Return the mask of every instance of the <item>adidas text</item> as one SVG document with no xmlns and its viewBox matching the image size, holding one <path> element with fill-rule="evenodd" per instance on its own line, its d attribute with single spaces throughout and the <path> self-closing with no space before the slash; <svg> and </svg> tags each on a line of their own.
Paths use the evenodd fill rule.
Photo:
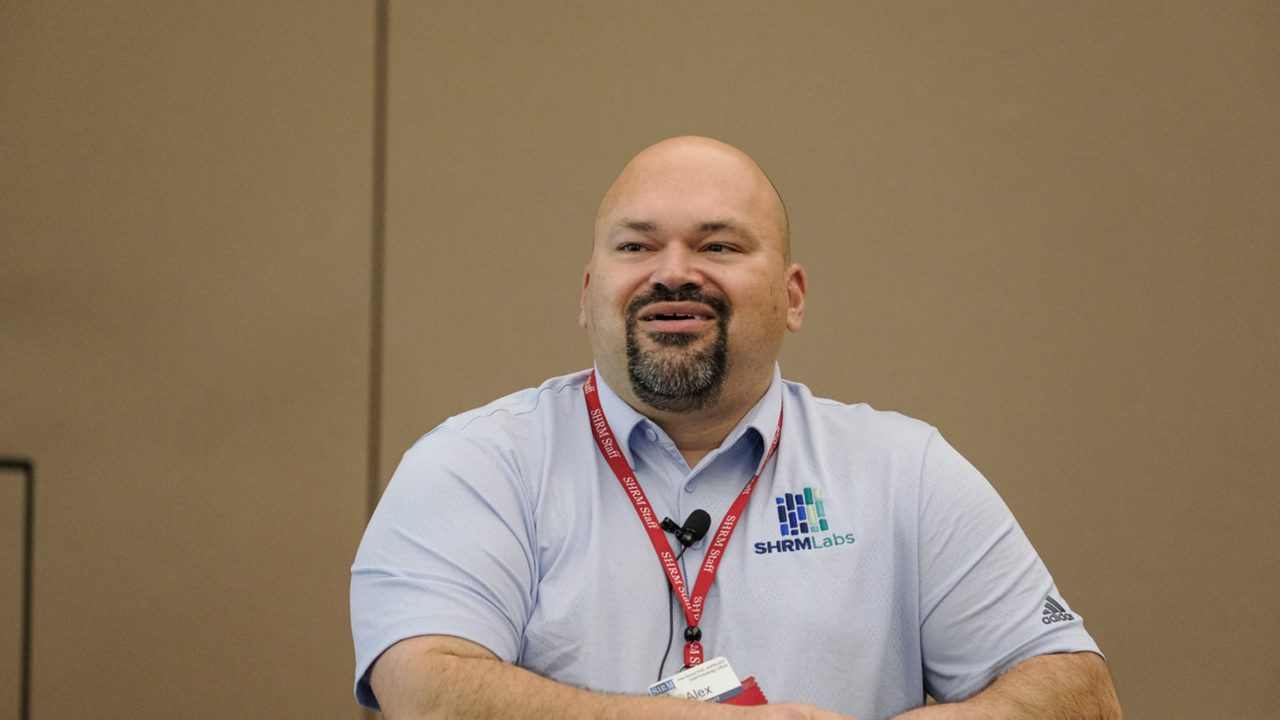
<svg viewBox="0 0 1280 720">
<path fill-rule="evenodd" d="M 1059 622 L 1075 620 L 1075 616 L 1071 613 L 1056 600 L 1051 597 L 1047 597 L 1045 601 L 1044 608 L 1042 612 L 1042 623 L 1047 625 Z"/>
</svg>

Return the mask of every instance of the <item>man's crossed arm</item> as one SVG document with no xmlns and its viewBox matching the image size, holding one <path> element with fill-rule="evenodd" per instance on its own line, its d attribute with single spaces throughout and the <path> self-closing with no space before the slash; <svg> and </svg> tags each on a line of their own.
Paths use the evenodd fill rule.
<svg viewBox="0 0 1280 720">
<path fill-rule="evenodd" d="M 370 681 L 387 720 L 487 720 L 493 718 L 647 720 L 851 720 L 843 716 L 806 705 L 785 704 L 743 707 L 670 698 L 601 694 L 561 684 L 502 661 L 479 644 L 451 636 L 420 636 L 396 643 L 375 662 Z"/>
<path fill-rule="evenodd" d="M 645 720 L 668 718 L 675 720 L 852 720 L 845 716 L 808 705 L 782 704 L 747 707 L 704 703 L 680 699 L 601 694 L 561 684 L 505 662 L 478 644 L 451 636 L 419 636 L 396 643 L 377 660 L 371 673 L 371 685 L 388 720 L 527 718 Z M 1089 652 L 1040 656 L 1020 663 L 977 695 L 961 703 L 923 707 L 898 716 L 902 720 L 950 720 L 999 718 L 1072 719 L 1119 719 L 1120 709 L 1107 667 L 1100 657 Z"/>
<path fill-rule="evenodd" d="M 1122 716 L 1117 696 L 1107 665 L 1099 655 L 1089 652 L 1047 654 L 1031 658 L 1016 665 L 976 695 L 960 703 L 934 705 L 913 710 L 898 716 L 896 720 L 974 720 L 1023 718 L 1041 720 L 1073 720 L 1080 719 L 1119 720 Z"/>
</svg>

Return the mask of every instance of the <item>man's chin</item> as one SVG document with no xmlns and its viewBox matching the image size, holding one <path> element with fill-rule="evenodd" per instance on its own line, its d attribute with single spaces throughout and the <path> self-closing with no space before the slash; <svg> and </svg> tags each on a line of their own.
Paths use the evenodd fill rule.
<svg viewBox="0 0 1280 720">
<path fill-rule="evenodd" d="M 714 342 L 714 334 L 703 333 L 647 332 L 639 335 L 646 340 L 645 344 L 654 349 L 673 349 L 678 350 L 687 349 L 692 346 L 700 344 L 699 341 Z"/>
<path fill-rule="evenodd" d="M 720 382 L 716 381 L 694 388 L 686 381 L 681 381 L 669 376 L 655 382 L 633 376 L 631 378 L 633 391 L 639 400 L 657 410 L 675 413 L 683 413 L 697 411 L 714 404 L 720 395 Z"/>
</svg>

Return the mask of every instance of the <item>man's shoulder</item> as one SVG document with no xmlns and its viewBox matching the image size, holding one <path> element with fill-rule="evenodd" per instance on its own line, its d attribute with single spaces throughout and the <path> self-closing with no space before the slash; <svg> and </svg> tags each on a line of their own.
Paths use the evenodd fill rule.
<svg viewBox="0 0 1280 720">
<path fill-rule="evenodd" d="M 934 426 L 926 422 L 895 411 L 878 409 L 865 402 L 855 402 L 851 403 L 815 395 L 807 386 L 799 382 L 783 380 L 784 394 L 793 405 L 799 409 L 806 421 L 818 429 L 841 433 L 853 433 L 857 436 L 872 436 L 885 440 L 892 439 L 904 441 L 924 442 L 937 432 Z"/>
<path fill-rule="evenodd" d="M 585 370 L 548 379 L 536 387 L 523 389 L 496 399 L 482 406 L 452 416 L 419 439 L 417 445 L 438 436 L 503 437 L 536 431 L 539 426 L 562 417 L 583 403 L 581 389 L 591 371 Z"/>
</svg>

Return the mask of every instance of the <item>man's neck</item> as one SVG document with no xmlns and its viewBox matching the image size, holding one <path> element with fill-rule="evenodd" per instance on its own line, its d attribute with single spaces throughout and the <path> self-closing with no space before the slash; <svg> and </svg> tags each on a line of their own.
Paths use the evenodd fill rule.
<svg viewBox="0 0 1280 720">
<path fill-rule="evenodd" d="M 720 420 L 698 418 L 686 413 L 659 415 L 647 408 L 641 411 L 647 415 L 666 432 L 672 440 L 690 468 L 695 467 L 702 458 L 720 446 L 745 413 L 740 414 L 736 417 L 726 417 Z"/>
</svg>

